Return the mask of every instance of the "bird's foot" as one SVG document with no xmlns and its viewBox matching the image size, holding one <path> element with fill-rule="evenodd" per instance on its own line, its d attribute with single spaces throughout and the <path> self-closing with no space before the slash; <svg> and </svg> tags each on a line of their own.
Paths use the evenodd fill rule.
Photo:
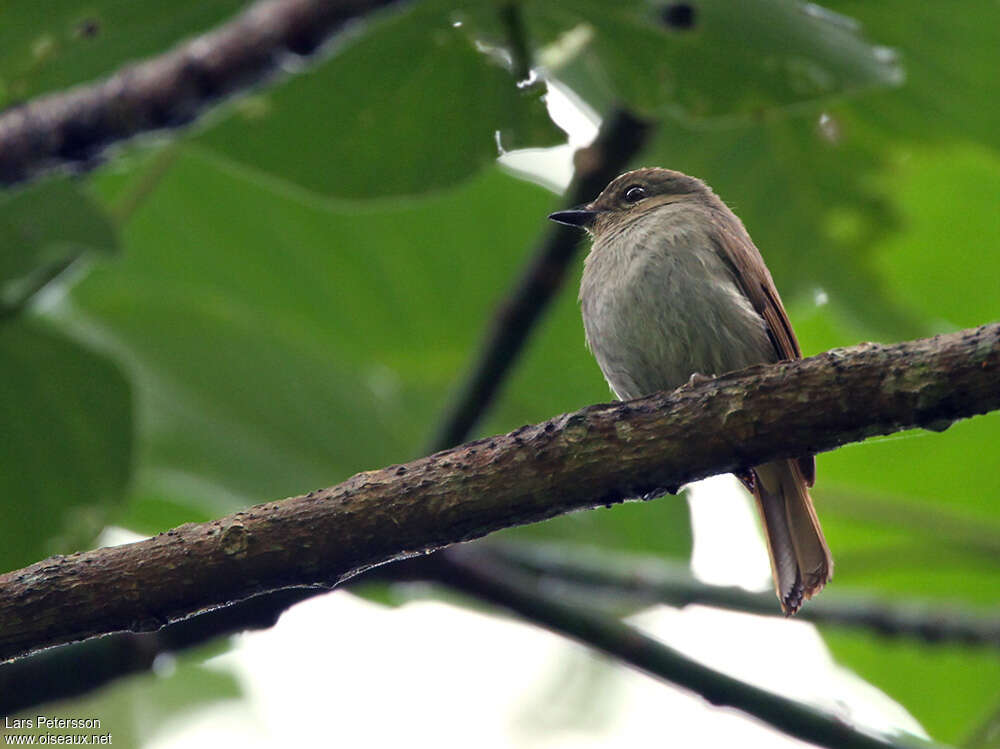
<svg viewBox="0 0 1000 749">
<path fill-rule="evenodd" d="M 713 375 L 705 375 L 699 372 L 695 372 L 690 375 L 688 381 L 680 388 L 692 388 L 704 384 L 712 382 L 716 377 Z"/>
<path fill-rule="evenodd" d="M 735 471 L 734 474 L 751 494 L 755 491 L 756 473 L 751 469 L 742 469 L 744 470 Z"/>
</svg>

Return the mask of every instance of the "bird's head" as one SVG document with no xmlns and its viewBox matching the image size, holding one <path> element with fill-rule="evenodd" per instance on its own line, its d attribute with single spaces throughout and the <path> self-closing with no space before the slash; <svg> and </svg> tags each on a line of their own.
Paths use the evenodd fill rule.
<svg viewBox="0 0 1000 749">
<path fill-rule="evenodd" d="M 635 170 L 622 174 L 609 183 L 595 200 L 575 208 L 550 214 L 550 219 L 561 223 L 586 228 L 591 234 L 599 235 L 612 228 L 627 224 L 666 204 L 690 200 L 702 202 L 712 195 L 711 190 L 700 180 L 677 171 L 655 167 Z"/>
</svg>

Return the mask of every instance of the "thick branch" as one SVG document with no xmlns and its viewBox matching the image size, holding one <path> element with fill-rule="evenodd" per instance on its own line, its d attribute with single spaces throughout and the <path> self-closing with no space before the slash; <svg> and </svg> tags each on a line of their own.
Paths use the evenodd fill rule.
<svg viewBox="0 0 1000 749">
<path fill-rule="evenodd" d="M 889 346 L 865 344 L 799 361 L 756 367 L 700 385 L 621 404 L 599 405 L 398 466 L 359 474 L 336 487 L 257 507 L 207 523 L 185 525 L 143 542 L 50 559 L 0 577 L 0 660 L 16 657 L 41 648 L 119 630 L 148 631 L 198 612 L 281 587 L 335 584 L 374 565 L 479 537 L 498 529 L 653 493 L 713 474 L 740 469 L 780 457 L 825 451 L 849 442 L 910 427 L 942 429 L 956 419 L 1000 408 L 1000 323 L 953 334 Z"/>
<path fill-rule="evenodd" d="M 391 0 L 263 0 L 220 28 L 188 42 L 163 55 L 122 69 L 106 80 L 41 98 L 0 114 L 0 184 L 14 184 L 53 167 L 87 164 L 109 145 L 149 131 L 188 124 L 211 103 L 253 85 L 277 69 L 285 56 L 309 54 L 350 21 L 386 4 Z"/>
</svg>

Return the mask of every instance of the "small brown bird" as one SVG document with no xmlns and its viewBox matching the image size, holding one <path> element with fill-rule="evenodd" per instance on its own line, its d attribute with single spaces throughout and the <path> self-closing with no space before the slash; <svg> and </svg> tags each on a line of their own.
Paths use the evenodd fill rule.
<svg viewBox="0 0 1000 749">
<path fill-rule="evenodd" d="M 580 293 L 586 340 L 613 392 L 622 400 L 678 387 L 695 375 L 713 376 L 761 363 L 800 358 L 802 353 L 770 273 L 740 219 L 699 179 L 668 169 L 646 168 L 626 173 L 613 180 L 594 201 L 578 208 L 551 214 L 551 220 L 588 229 L 594 242 L 585 264 Z M 786 615 L 794 613 L 832 578 L 833 562 L 807 488 L 815 481 L 815 462 L 812 456 L 757 465 L 744 480 L 756 499 L 766 536 L 777 596 Z"/>
</svg>

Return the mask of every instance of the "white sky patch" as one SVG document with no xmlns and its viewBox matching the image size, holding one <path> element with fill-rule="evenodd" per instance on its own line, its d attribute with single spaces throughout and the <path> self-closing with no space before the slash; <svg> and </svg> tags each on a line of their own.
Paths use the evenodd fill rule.
<svg viewBox="0 0 1000 749">
<path fill-rule="evenodd" d="M 546 99 L 549 113 L 553 120 L 567 135 L 568 140 L 566 144 L 549 148 L 538 148 L 504 151 L 498 142 L 500 153 L 498 163 L 521 177 L 542 185 L 555 192 L 563 193 L 573 177 L 573 154 L 580 148 L 587 146 L 596 138 L 600 124 L 600 117 L 582 102 L 569 90 L 556 81 L 548 81 Z"/>
<path fill-rule="evenodd" d="M 805 747 L 804 743 L 778 733 L 737 711 L 714 709 L 697 696 L 591 655 L 582 647 L 527 624 L 431 601 L 414 602 L 391 610 L 338 591 L 292 607 L 274 629 L 238 636 L 233 650 L 208 662 L 211 667 L 233 673 L 244 687 L 246 698 L 195 712 L 170 724 L 148 746 L 157 749 L 230 746 L 257 747 L 325 745 L 439 747 L 466 746 L 471 735 L 480 748 L 570 749 L 596 747 L 676 746 Z M 892 701 L 835 664 L 813 626 L 692 606 L 682 610 L 658 607 L 632 618 L 634 625 L 711 666 L 787 696 L 819 705 L 836 715 L 878 729 L 902 725 L 919 732 L 919 726 Z M 775 664 L 788 663 L 787 653 L 794 652 L 794 668 L 775 668 Z M 597 691 L 596 699 L 586 699 L 587 690 Z"/>
<path fill-rule="evenodd" d="M 694 541 L 692 557 L 692 572 L 703 582 L 718 585 L 735 585 L 756 591 L 771 589 L 770 564 L 764 540 L 759 531 L 752 502 L 737 479 L 729 473 L 700 481 L 688 486 Z"/>
</svg>

